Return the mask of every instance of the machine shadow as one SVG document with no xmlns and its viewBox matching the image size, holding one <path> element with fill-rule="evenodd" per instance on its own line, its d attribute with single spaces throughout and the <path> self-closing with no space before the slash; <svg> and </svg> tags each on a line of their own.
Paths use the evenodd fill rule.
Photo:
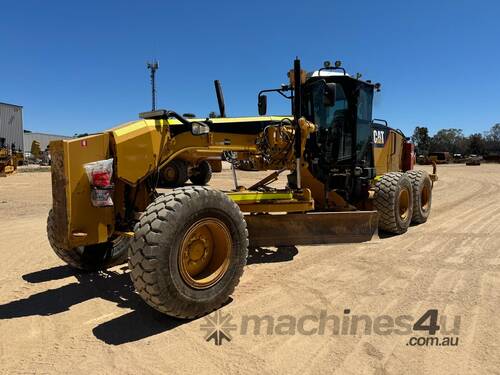
<svg viewBox="0 0 500 375">
<path fill-rule="evenodd" d="M 169 331 L 182 325 L 190 321 L 173 318 L 156 311 L 148 306 L 141 300 L 138 305 L 135 306 L 133 311 L 108 321 L 100 324 L 92 329 L 94 336 L 98 339 L 110 345 L 119 345 L 136 341 Z"/>
<path fill-rule="evenodd" d="M 379 230 L 378 233 L 378 237 L 381 239 L 386 239 L 398 236 L 397 234 L 387 232 Z"/>
<path fill-rule="evenodd" d="M 30 273 L 22 276 L 23 280 L 33 284 L 34 283 L 40 283 L 50 281 L 63 279 L 69 277 L 76 275 L 76 271 L 70 267 L 65 265 L 61 265 L 47 269 L 45 269 Z"/>
<path fill-rule="evenodd" d="M 121 305 L 128 300 L 128 296 L 132 293 L 130 289 L 130 283 L 126 274 L 119 274 L 114 272 L 78 273 L 66 266 L 60 266 L 28 274 L 22 276 L 23 279 L 31 283 L 40 283 L 46 281 L 64 279 L 62 278 L 73 276 L 77 279 L 77 282 L 70 282 L 58 288 L 45 290 L 25 298 L 9 302 L 0 306 L 0 319 L 7 319 L 38 315 L 43 316 L 57 314 L 68 310 L 73 306 L 82 302 L 95 298 L 102 298 L 116 302 Z M 125 295 L 125 299 L 120 298 L 121 295 Z"/>
<path fill-rule="evenodd" d="M 400 236 L 400 234 L 398 234 L 387 232 L 382 230 L 378 230 L 378 237 L 381 239 L 386 239 L 394 237 Z M 410 223 L 409 230 L 412 228 L 420 226 L 421 225 L 423 225 L 419 223 L 412 223 L 414 222 Z"/>
<path fill-rule="evenodd" d="M 291 261 L 298 253 L 298 249 L 294 246 L 289 246 L 285 247 L 279 247 L 275 250 L 264 248 L 249 248 L 248 252 L 247 265 L 263 263 L 269 263 L 284 262 Z"/>
<path fill-rule="evenodd" d="M 189 321 L 172 318 L 158 312 L 151 308 L 134 292 L 134 287 L 124 266 L 119 272 L 113 271 L 104 271 L 89 273 L 79 273 L 67 266 L 60 266 L 23 275 L 23 279 L 31 283 L 39 283 L 54 280 L 58 280 L 72 276 L 76 278 L 77 282 L 71 282 L 58 288 L 45 290 L 25 298 L 9 302 L 0 306 L 0 320 L 32 316 L 47 316 L 67 311 L 73 306 L 88 300 L 99 298 L 114 302 L 119 307 L 133 310 L 123 315 L 98 325 L 92 331 L 96 338 L 108 344 L 116 345 L 139 340 L 168 331 Z"/>
<path fill-rule="evenodd" d="M 190 321 L 173 318 L 158 312 L 147 305 L 135 291 L 125 266 L 116 272 L 111 270 L 87 273 L 78 272 L 66 265 L 63 265 L 23 275 L 22 278 L 27 282 L 34 284 L 73 277 L 77 279 L 55 289 L 48 289 L 25 298 L 16 300 L 0 305 L 0 320 L 33 316 L 49 316 L 67 311 L 73 306 L 92 299 L 98 298 L 114 302 L 118 307 L 133 310 L 125 314 L 100 324 L 92 329 L 94 336 L 105 343 L 112 345 L 118 345 L 139 340 L 171 330 Z M 271 263 L 291 261 L 298 252 L 297 247 L 280 247 L 275 250 L 264 248 L 249 249 L 247 264 Z M 232 302 L 231 298 L 226 305 Z"/>
</svg>

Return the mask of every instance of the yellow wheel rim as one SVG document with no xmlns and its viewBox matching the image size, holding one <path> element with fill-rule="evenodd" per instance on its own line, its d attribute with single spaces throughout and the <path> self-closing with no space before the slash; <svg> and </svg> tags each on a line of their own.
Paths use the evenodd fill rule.
<svg viewBox="0 0 500 375">
<path fill-rule="evenodd" d="M 217 283 L 224 275 L 228 269 L 230 256 L 232 247 L 232 241 L 230 233 L 226 225 L 220 220 L 213 218 L 205 218 L 196 222 L 188 229 L 181 242 L 181 250 L 179 254 L 179 267 L 181 276 L 186 283 L 190 286 L 197 289 L 205 289 Z"/>
<path fill-rule="evenodd" d="M 399 212 L 400 218 L 404 221 L 406 221 L 409 217 L 410 209 L 409 205 L 410 199 L 410 195 L 408 190 L 406 189 L 402 189 L 399 194 Z"/>
<path fill-rule="evenodd" d="M 420 204 L 421 202 L 421 208 L 423 211 L 427 211 L 429 209 L 430 197 L 430 190 L 428 186 L 424 185 L 424 186 L 421 193 L 421 199 Z"/>
</svg>

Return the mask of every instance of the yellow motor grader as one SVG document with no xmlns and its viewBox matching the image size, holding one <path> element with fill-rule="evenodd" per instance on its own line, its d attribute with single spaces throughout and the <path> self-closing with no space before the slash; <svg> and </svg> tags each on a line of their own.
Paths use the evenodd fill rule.
<svg viewBox="0 0 500 375">
<path fill-rule="evenodd" d="M 411 222 L 424 223 L 430 214 L 433 182 L 437 175 L 413 170 L 414 158 L 413 146 L 400 131 L 390 128 L 385 121 L 372 119 L 372 100 L 381 85 L 349 76 L 341 66 L 325 63 L 324 67 L 311 73 L 302 71 L 298 58 L 289 74 L 290 83 L 275 89 L 261 91 L 258 96 L 259 117 L 187 119 L 173 111 L 159 110 L 140 114 L 140 119 L 101 133 L 77 139 L 51 142 L 53 207 L 49 214 L 47 228 L 49 241 L 56 254 L 72 267 L 85 270 L 104 269 L 128 261 L 134 286 L 145 302 L 163 313 L 182 318 L 198 317 L 219 307 L 226 301 L 238 283 L 246 262 L 248 247 L 300 245 L 368 241 L 377 229 L 396 234 L 405 233 Z M 180 187 L 161 194 L 157 189 L 164 167 L 176 160 L 190 161 L 205 153 L 223 154 L 233 166 L 235 190 L 223 192 L 200 184 Z M 269 176 L 248 187 L 238 186 L 235 170 L 239 162 L 250 163 L 254 169 L 271 171 Z M 291 117 L 266 116 L 267 94 L 274 91 L 291 101 Z M 283 173 L 287 175 L 286 187 L 274 188 L 269 185 Z M 223 108 L 222 95 L 218 91 L 219 107 Z"/>
</svg>

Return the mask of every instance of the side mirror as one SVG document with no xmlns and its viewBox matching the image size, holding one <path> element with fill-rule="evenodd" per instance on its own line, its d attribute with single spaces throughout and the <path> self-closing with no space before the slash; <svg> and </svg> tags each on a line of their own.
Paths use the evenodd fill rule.
<svg viewBox="0 0 500 375">
<path fill-rule="evenodd" d="M 196 136 L 201 135 L 207 134 L 211 131 L 210 130 L 209 126 L 203 123 L 199 122 L 192 122 L 191 126 L 191 130 L 192 134 Z"/>
<path fill-rule="evenodd" d="M 333 107 L 335 105 L 336 99 L 336 84 L 334 83 L 326 83 L 324 95 L 324 105 Z"/>
<path fill-rule="evenodd" d="M 258 114 L 262 116 L 266 114 L 267 110 L 267 96 L 265 95 L 260 95 L 258 98 Z"/>
</svg>

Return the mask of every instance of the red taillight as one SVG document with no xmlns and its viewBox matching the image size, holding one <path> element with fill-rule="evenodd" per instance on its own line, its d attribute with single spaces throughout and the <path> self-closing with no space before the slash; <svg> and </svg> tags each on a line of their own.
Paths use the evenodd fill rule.
<svg viewBox="0 0 500 375">
<path fill-rule="evenodd" d="M 88 177 L 90 185 L 90 198 L 93 206 L 98 207 L 102 207 L 113 206 L 113 202 L 112 198 L 114 187 L 112 183 L 113 163 L 113 159 L 108 159 L 84 164 L 84 168 Z"/>
<path fill-rule="evenodd" d="M 112 184 L 111 183 L 111 173 L 107 171 L 92 171 L 92 185 L 98 187 L 107 187 Z"/>
</svg>

